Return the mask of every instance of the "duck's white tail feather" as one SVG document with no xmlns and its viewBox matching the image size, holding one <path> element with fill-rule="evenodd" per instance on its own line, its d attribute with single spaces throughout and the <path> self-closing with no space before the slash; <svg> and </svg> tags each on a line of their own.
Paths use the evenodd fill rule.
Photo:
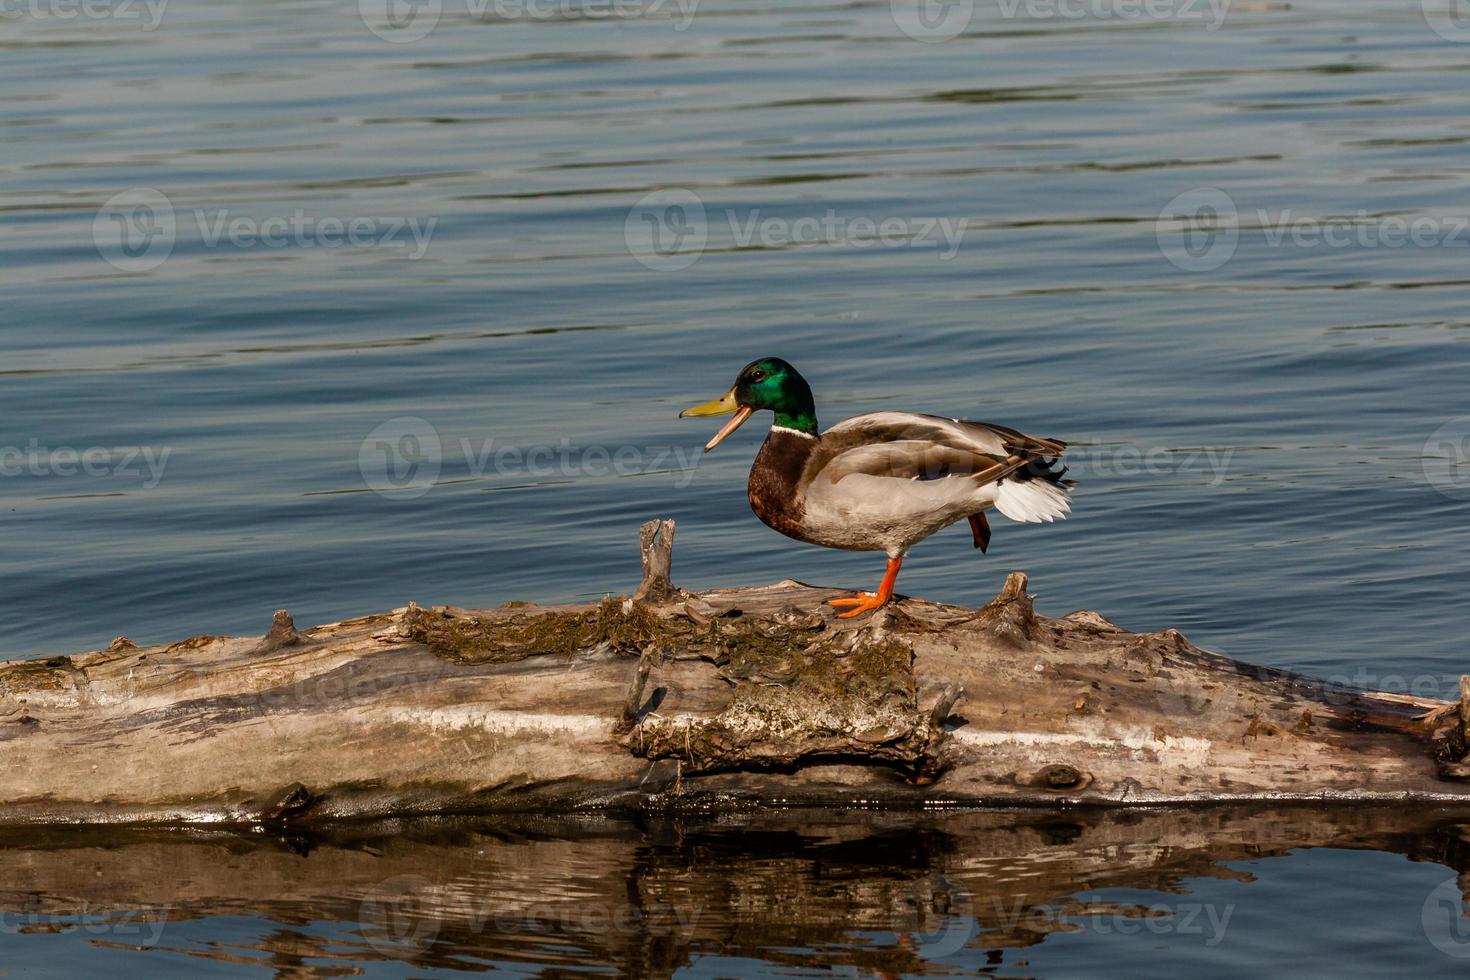
<svg viewBox="0 0 1470 980">
<path fill-rule="evenodd" d="M 1071 508 L 1067 486 L 1044 478 L 1024 480 L 1005 478 L 998 485 L 994 506 L 1001 514 L 1014 521 L 1031 523 L 1048 522 L 1064 518 Z"/>
</svg>

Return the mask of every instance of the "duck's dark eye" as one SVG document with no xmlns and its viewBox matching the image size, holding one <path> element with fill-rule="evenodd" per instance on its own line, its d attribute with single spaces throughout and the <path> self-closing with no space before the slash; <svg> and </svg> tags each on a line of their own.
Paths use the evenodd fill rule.
<svg viewBox="0 0 1470 980">
<path fill-rule="evenodd" d="M 757 370 L 750 375 L 750 380 L 755 383 L 758 383 L 764 380 L 766 376 L 764 372 Z"/>
</svg>

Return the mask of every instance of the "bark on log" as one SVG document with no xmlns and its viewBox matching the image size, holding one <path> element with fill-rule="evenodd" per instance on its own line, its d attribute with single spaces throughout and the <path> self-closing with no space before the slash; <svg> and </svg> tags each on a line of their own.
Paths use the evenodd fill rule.
<svg viewBox="0 0 1470 980">
<path fill-rule="evenodd" d="M 790 804 L 1151 804 L 1253 799 L 1468 801 L 1470 684 L 1459 703 L 1353 690 L 1199 650 L 1175 630 L 1133 634 L 1086 610 L 1054 619 L 1035 612 L 1024 574 L 1013 573 L 996 599 L 978 610 L 902 597 L 870 618 L 839 621 L 822 601 L 840 592 L 787 581 L 763 587 L 681 592 L 667 580 L 673 522 L 652 522 L 643 529 L 644 597 L 565 607 L 511 603 L 493 610 L 408 607 L 300 632 L 282 611 L 265 637 L 198 637 L 142 650 L 121 637 L 105 652 L 0 666 L 0 822 L 129 821 L 297 822 L 344 817 L 500 810 L 652 809 Z"/>
</svg>

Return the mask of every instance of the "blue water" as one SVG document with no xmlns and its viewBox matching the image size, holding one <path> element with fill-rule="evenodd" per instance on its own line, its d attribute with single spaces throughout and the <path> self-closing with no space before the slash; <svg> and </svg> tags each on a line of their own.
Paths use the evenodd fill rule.
<svg viewBox="0 0 1470 980">
<path fill-rule="evenodd" d="M 988 557 L 955 528 L 919 546 L 906 564 L 899 590 L 962 603 L 988 598 L 1011 569 L 1027 570 L 1044 612 L 1091 608 L 1130 628 L 1178 627 L 1197 643 L 1234 656 L 1382 688 L 1448 696 L 1465 664 L 1459 601 L 1470 565 L 1470 409 L 1464 386 L 1470 281 L 1464 88 L 1470 45 L 1435 2 L 1234 3 L 1218 23 L 1203 3 L 1164 17 L 1119 16 L 1119 5 L 962 2 L 918 22 L 904 3 L 723 0 L 618 8 L 588 0 L 432 0 L 393 29 L 373 3 L 177 1 L 99 6 L 79 17 L 65 0 L 27 0 L 0 13 L 0 290 L 1 655 L 29 657 L 205 633 L 260 633 L 278 606 L 310 624 L 400 605 L 588 598 L 635 584 L 637 524 L 656 515 L 678 519 L 675 580 L 688 588 L 783 578 L 867 587 L 881 571 L 876 557 L 800 547 L 757 524 L 743 499 L 744 476 L 760 434 L 752 424 L 706 458 L 697 451 L 714 426 L 675 414 L 724 390 L 741 364 L 761 354 L 786 356 L 813 382 L 823 423 L 884 407 L 967 415 L 1074 442 L 1075 516 L 1059 526 L 997 525 Z M 1282 932 L 1340 968 L 1343 948 L 1281 925 Z M 1387 885 L 1365 907 L 1394 907 Z"/>
<path fill-rule="evenodd" d="M 76 830 L 26 842 L 10 838 L 0 857 L 0 934 L 9 968 L 23 975 L 445 977 L 480 972 L 514 976 L 785 977 L 1007 976 L 1016 977 L 1318 975 L 1461 975 L 1470 950 L 1456 877 L 1441 861 L 1463 866 L 1463 816 L 1395 812 L 1270 810 L 1208 812 L 895 814 L 798 812 L 630 823 L 606 818 L 401 821 L 388 826 L 358 825 L 292 839 L 261 833 Z"/>
</svg>

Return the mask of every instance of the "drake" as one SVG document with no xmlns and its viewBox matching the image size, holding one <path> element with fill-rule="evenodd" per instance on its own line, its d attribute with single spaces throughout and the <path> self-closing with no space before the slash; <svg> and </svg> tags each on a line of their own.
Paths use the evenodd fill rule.
<svg viewBox="0 0 1470 980">
<path fill-rule="evenodd" d="M 907 412 L 879 412 L 855 416 L 819 433 L 811 387 L 792 365 L 780 358 L 766 356 L 745 366 L 724 396 L 681 412 L 680 418 L 735 414 L 703 447 L 710 452 L 760 409 L 775 413 L 770 430 L 750 470 L 747 498 L 760 521 L 788 537 L 829 548 L 886 552 L 888 567 L 876 592 L 829 600 L 845 619 L 875 610 L 889 602 L 903 559 L 913 545 L 949 525 L 967 518 L 975 547 L 985 553 L 992 534 L 984 512 L 991 507 L 1013 521 L 1033 523 L 1064 518 L 1070 509 L 1069 489 L 1076 484 L 1053 465 L 1066 449 L 1066 442 L 1034 437 L 1004 426 Z"/>
</svg>

